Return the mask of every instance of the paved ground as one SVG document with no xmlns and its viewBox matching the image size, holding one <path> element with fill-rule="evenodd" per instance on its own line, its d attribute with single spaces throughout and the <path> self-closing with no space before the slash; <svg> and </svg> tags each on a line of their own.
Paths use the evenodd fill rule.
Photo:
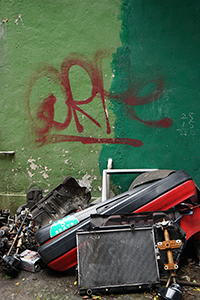
<svg viewBox="0 0 200 300">
<path fill-rule="evenodd" d="M 7 278 L 3 272 L 0 273 L 0 299 L 3 300 L 11 300 L 9 299 L 22 300 L 61 300 L 68 299 L 75 300 L 88 299 L 84 296 L 80 296 L 78 293 L 78 287 L 74 284 L 76 281 L 76 271 L 74 268 L 63 273 L 53 271 L 52 269 L 46 267 L 37 273 L 32 273 L 24 271 L 21 271 L 16 278 Z M 180 267 L 179 274 L 185 280 L 200 282 L 200 267 L 198 262 L 188 258 Z M 156 294 L 152 293 L 142 293 L 140 294 L 109 295 L 96 298 L 96 299 L 109 300 L 127 300 L 131 299 L 140 300 L 145 300 L 150 299 L 157 300 Z M 200 288 L 182 286 L 183 298 L 189 300 L 196 299 L 200 299 Z"/>
<path fill-rule="evenodd" d="M 79 296 L 78 287 L 75 283 L 77 279 L 76 269 L 74 268 L 63 273 L 54 271 L 46 266 L 37 273 L 33 273 L 21 270 L 16 278 L 9 277 L 0 269 L 0 300 L 68 300 L 66 299 L 75 300 L 87 299 L 90 297 L 84 296 Z M 181 285 L 184 300 L 189 300 L 200 299 L 200 264 L 194 252 L 192 247 L 188 242 L 189 246 L 181 257 L 180 267 L 177 273 L 179 280 L 189 281 L 193 283 L 195 282 L 199 283 L 198 288 L 187 284 Z M 96 298 L 91 296 L 90 300 L 95 300 L 99 299 L 104 300 L 145 300 L 149 299 L 158 300 L 155 292 L 144 292 L 138 293 L 118 295 L 103 295 Z M 200 258 L 200 245 L 199 247 L 199 260 Z"/>
<path fill-rule="evenodd" d="M 63 273 L 59 273 L 52 270 L 48 268 L 43 268 L 40 272 L 36 273 L 31 273 L 24 271 L 20 271 L 19 275 L 15 278 L 6 278 L 5 274 L 1 273 L 0 295 L 1 300 L 8 300 L 12 299 L 19 300 L 30 300 L 34 299 L 39 300 L 64 300 L 68 299 L 77 300 L 86 299 L 86 297 L 78 295 L 78 287 L 74 284 L 76 281 L 76 271 L 73 269 L 69 271 Z M 101 296 L 96 299 L 111 299 L 115 300 L 120 299 L 126 300 L 131 299 L 147 299 L 145 294 L 141 293 L 141 294 L 115 295 Z"/>
</svg>

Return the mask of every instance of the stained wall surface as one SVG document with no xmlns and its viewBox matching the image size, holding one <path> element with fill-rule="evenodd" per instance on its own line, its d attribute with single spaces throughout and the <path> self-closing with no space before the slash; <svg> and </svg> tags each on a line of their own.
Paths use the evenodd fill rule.
<svg viewBox="0 0 200 300">
<path fill-rule="evenodd" d="M 153 168 L 179 170 L 183 169 L 189 173 L 198 186 L 200 184 L 199 163 L 199 149 L 198 145 L 200 124 L 199 113 L 200 107 L 199 103 L 200 95 L 199 77 L 200 29 L 200 2 L 187 0 L 173 2 L 152 0 L 154 1 L 146 1 L 123 0 L 121 11 L 122 29 L 120 36 L 122 44 L 113 55 L 112 68 L 115 75 L 111 85 L 111 95 L 118 95 L 117 99 L 111 97 L 115 118 L 115 137 L 126 137 L 139 140 L 141 144 L 136 147 L 112 145 L 103 146 L 100 156 L 101 166 L 105 166 L 102 161 L 108 156 L 115 157 L 116 168 Z M 128 177 L 124 176 L 115 181 L 124 188 L 129 185 Z"/>
<path fill-rule="evenodd" d="M 80 184 L 88 187 L 94 197 L 101 195 L 101 172 L 107 165 L 108 158 L 113 158 L 113 168 L 138 168 L 185 169 L 198 184 L 200 182 L 198 145 L 200 122 L 198 117 L 200 89 L 199 85 L 200 9 L 199 1 L 182 0 L 172 3 L 168 1 L 126 0 L 83 0 L 6 1 L 0 0 L 0 151 L 15 151 L 14 155 L 0 154 L 0 194 L 24 193 L 32 187 L 41 187 L 45 193 L 51 190 L 68 175 L 75 177 Z M 120 191 L 125 190 L 133 179 L 124 175 L 111 178 Z"/>
</svg>

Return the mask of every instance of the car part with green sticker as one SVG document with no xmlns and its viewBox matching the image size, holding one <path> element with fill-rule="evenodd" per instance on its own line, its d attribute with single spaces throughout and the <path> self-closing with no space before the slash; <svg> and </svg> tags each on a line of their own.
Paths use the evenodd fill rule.
<svg viewBox="0 0 200 300">
<path fill-rule="evenodd" d="M 93 214 L 109 215 L 129 213 L 136 213 L 160 210 L 167 210 L 184 202 L 190 202 L 192 207 L 198 202 L 197 191 L 196 187 L 190 176 L 185 171 L 182 170 L 178 171 L 174 171 L 164 178 L 163 178 L 152 183 L 146 183 L 133 189 L 102 202 L 87 208 L 72 215 L 75 221 L 70 226 L 69 219 L 61 220 L 60 225 L 60 233 L 57 227 L 57 232 L 51 228 L 55 224 L 50 224 L 43 227 L 36 232 L 35 239 L 39 246 L 38 248 L 38 252 L 45 263 L 54 270 L 60 271 L 64 271 L 72 267 L 77 264 L 76 233 L 79 230 L 88 230 L 90 223 L 90 215 Z M 188 238 L 193 234 L 200 230 L 199 226 L 191 226 L 187 228 L 188 222 L 183 221 L 188 219 L 195 221 L 195 214 L 199 213 L 195 209 L 194 214 L 194 218 L 191 216 L 183 216 L 181 222 L 181 228 L 186 229 Z M 68 228 L 64 229 L 65 226 L 63 222 L 67 222 Z"/>
</svg>

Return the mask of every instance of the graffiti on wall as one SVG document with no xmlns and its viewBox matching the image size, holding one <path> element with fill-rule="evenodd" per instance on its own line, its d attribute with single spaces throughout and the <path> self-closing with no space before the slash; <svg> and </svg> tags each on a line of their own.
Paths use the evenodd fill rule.
<svg viewBox="0 0 200 300">
<path fill-rule="evenodd" d="M 153 82 L 155 87 L 147 94 L 139 97 L 140 92 L 149 82 L 142 83 L 142 82 L 133 84 L 123 93 L 116 95 L 113 91 L 110 93 L 104 89 L 102 65 L 102 61 L 106 54 L 102 51 L 98 51 L 95 55 L 93 60 L 90 60 L 86 57 L 80 54 L 70 54 L 64 59 L 61 65 L 61 72 L 52 66 L 47 64 L 37 70 L 30 80 L 29 84 L 27 97 L 28 109 L 31 118 L 33 122 L 33 127 L 37 137 L 36 142 L 41 146 L 52 143 L 67 142 L 80 142 L 84 144 L 102 143 L 111 144 L 124 144 L 136 147 L 139 147 L 143 145 L 142 141 L 137 139 L 117 137 L 119 138 L 110 138 L 108 137 L 111 132 L 111 128 L 105 102 L 108 98 L 112 100 L 121 103 L 126 107 L 128 118 L 141 122 L 148 126 L 169 128 L 172 124 L 172 120 L 169 118 L 164 118 L 160 120 L 143 120 L 138 117 L 134 109 L 134 106 L 143 105 L 157 100 L 162 96 L 164 88 L 164 84 L 161 78 L 152 79 L 151 82 Z M 37 113 L 37 118 L 43 128 L 37 126 L 37 122 L 33 118 L 30 106 L 30 99 L 32 90 L 36 82 L 44 76 L 50 78 L 59 87 L 62 92 L 63 98 L 67 107 L 67 113 L 64 122 L 59 122 L 55 120 L 55 104 L 57 100 L 54 94 L 50 91 L 49 96 L 43 100 L 39 105 Z M 77 133 L 85 132 L 80 120 L 80 114 L 86 117 L 96 126 L 100 128 L 101 124 L 92 116 L 85 111 L 82 106 L 90 103 L 97 97 L 101 101 L 103 109 L 104 117 L 106 124 L 106 137 L 100 138 L 90 136 L 68 135 L 59 133 L 52 133 L 53 129 L 60 132 L 68 127 L 74 117 Z M 81 101 L 75 100 L 71 89 L 69 71 L 74 66 L 78 66 L 87 72 L 91 82 L 91 94 L 88 98 Z"/>
<path fill-rule="evenodd" d="M 196 135 L 195 128 L 195 123 L 194 118 L 195 114 L 194 112 L 191 112 L 187 113 L 182 113 L 181 120 L 181 127 L 177 129 L 177 130 L 181 137 L 182 136 L 187 136 L 194 137 Z"/>
</svg>

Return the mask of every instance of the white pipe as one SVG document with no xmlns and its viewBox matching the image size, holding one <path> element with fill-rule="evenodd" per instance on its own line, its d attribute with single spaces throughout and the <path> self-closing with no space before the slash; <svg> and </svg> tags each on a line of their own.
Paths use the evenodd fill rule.
<svg viewBox="0 0 200 300">
<path fill-rule="evenodd" d="M 107 200 L 109 198 L 110 190 L 110 175 L 107 175 L 106 182 L 107 182 L 106 195 Z M 109 158 L 108 160 L 107 169 L 110 170 L 112 169 L 112 158 Z"/>
<path fill-rule="evenodd" d="M 107 175 L 110 174 L 122 174 L 133 173 L 131 174 L 143 173 L 147 172 L 156 171 L 160 169 L 105 169 L 104 171 L 103 169 L 102 186 L 102 202 L 107 200 L 107 182 Z"/>
</svg>

